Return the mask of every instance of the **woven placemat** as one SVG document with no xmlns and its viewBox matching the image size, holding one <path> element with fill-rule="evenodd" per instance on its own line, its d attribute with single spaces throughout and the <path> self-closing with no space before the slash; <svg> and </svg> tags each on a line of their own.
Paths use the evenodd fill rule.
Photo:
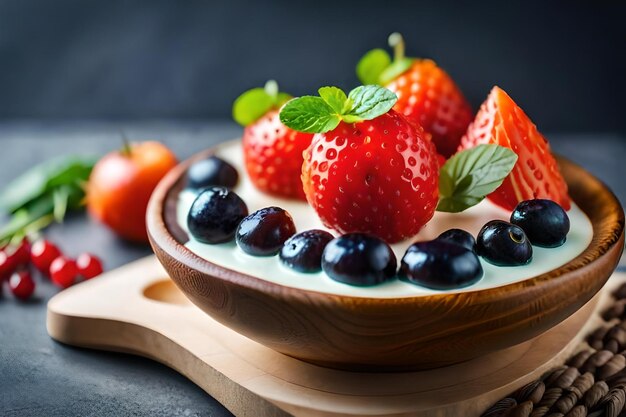
<svg viewBox="0 0 626 417">
<path fill-rule="evenodd" d="M 626 282 L 613 292 L 610 306 L 600 312 L 603 323 L 588 335 L 576 352 L 563 366 L 552 369 L 539 379 L 529 383 L 496 403 L 484 413 L 482 417 L 595 417 L 606 416 L 611 417 L 626 416 Z"/>
</svg>

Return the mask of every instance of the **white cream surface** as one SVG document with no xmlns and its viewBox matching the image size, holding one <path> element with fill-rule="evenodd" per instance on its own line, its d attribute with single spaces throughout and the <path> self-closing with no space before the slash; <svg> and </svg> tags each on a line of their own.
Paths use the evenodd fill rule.
<svg viewBox="0 0 626 417">
<path fill-rule="evenodd" d="M 528 265 L 512 267 L 497 267 L 481 259 L 484 272 L 483 278 L 473 285 L 462 289 L 444 291 L 434 290 L 401 281 L 397 279 L 373 287 L 357 287 L 334 281 L 323 272 L 308 274 L 297 272 L 283 265 L 277 256 L 269 257 L 255 257 L 242 252 L 234 242 L 212 245 L 199 242 L 189 235 L 190 241 L 185 245 L 197 255 L 220 266 L 282 285 L 307 290 L 350 296 L 376 298 L 393 298 L 422 296 L 440 293 L 451 293 L 492 288 L 524 280 L 560 267 L 576 257 L 590 244 L 593 232 L 589 218 L 573 203 L 569 215 L 571 227 L 565 244 L 557 248 L 547 248 L 533 247 L 533 259 Z M 337 233 L 323 226 L 315 211 L 304 202 L 277 198 L 258 191 L 251 183 L 245 173 L 240 142 L 227 142 L 219 147 L 216 154 L 236 167 L 240 175 L 240 182 L 234 190 L 246 203 L 250 213 L 267 206 L 278 206 L 288 211 L 292 216 L 299 232 L 310 229 L 327 229 L 337 237 Z M 434 239 L 442 232 L 451 228 L 464 229 L 476 236 L 484 223 L 495 219 L 508 220 L 510 213 L 486 200 L 462 213 L 437 213 L 415 238 L 391 245 L 399 264 L 408 246 L 415 242 Z M 187 230 L 187 213 L 196 196 L 193 191 L 185 190 L 180 193 L 177 210 L 178 222 L 183 229 Z"/>
</svg>

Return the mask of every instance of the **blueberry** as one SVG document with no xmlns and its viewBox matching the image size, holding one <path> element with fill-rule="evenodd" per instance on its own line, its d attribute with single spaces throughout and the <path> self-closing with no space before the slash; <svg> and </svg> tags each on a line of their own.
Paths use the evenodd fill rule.
<svg viewBox="0 0 626 417">
<path fill-rule="evenodd" d="M 394 253 L 387 243 L 375 236 L 361 233 L 350 233 L 332 240 L 325 248 L 322 257 L 322 269 L 332 279 L 347 284 L 358 286 L 370 286 L 382 283 L 394 277 L 397 269 L 397 261 Z"/>
<path fill-rule="evenodd" d="M 187 217 L 187 224 L 189 231 L 194 238 L 201 242 L 213 244 L 228 241 L 232 239 L 239 224 L 248 214 L 248 210 L 246 205 L 242 199 L 235 193 L 224 187 L 210 187 L 200 192 L 192 204 Z"/>
<path fill-rule="evenodd" d="M 464 230 L 460 229 L 449 229 L 438 236 L 436 240 L 448 242 L 463 246 L 469 250 L 474 251 L 476 242 L 474 236 L 468 232 Z"/>
<path fill-rule="evenodd" d="M 321 262 L 323 250 L 326 246 L 334 237 L 326 231 L 314 229 L 305 231 L 297 234 L 288 239 L 283 246 L 279 254 L 280 260 L 289 267 L 297 271 L 307 273 L 321 271 Z"/>
<path fill-rule="evenodd" d="M 532 258 L 532 247 L 523 230 L 517 226 L 507 222 L 499 220 L 493 220 L 484 225 L 478 235 L 476 246 L 477 253 L 487 261 L 495 265 L 502 266 L 513 266 L 524 265 L 530 262 Z"/>
<path fill-rule="evenodd" d="M 414 243 L 407 250 L 401 261 L 400 278 L 411 283 L 438 290 L 446 290 L 465 287 L 476 283 L 483 275 L 483 270 L 477 255 L 471 250 L 454 242 L 437 239 L 432 241 Z"/>
<path fill-rule="evenodd" d="M 551 248 L 563 245 L 570 228 L 570 222 L 567 214 L 563 208 L 552 200 L 540 199 L 534 199 L 520 202 L 512 213 L 510 221 L 523 229 L 527 237 L 533 245 Z"/>
<path fill-rule="evenodd" d="M 187 174 L 187 187 L 193 189 L 201 189 L 210 186 L 221 186 L 229 188 L 234 188 L 238 181 L 238 172 L 232 165 L 216 156 L 211 156 L 207 158 L 196 162 L 189 167 Z"/>
<path fill-rule="evenodd" d="M 242 250 L 250 255 L 261 256 L 271 256 L 277 254 L 283 246 L 284 242 L 296 233 L 296 227 L 290 214 L 283 209 L 278 207 L 268 207 L 259 210 L 249 215 L 241 221 L 235 235 L 237 243 Z"/>
</svg>

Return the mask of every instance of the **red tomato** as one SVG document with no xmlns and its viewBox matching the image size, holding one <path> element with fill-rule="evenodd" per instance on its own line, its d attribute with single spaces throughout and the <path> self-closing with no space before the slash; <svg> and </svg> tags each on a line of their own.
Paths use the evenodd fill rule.
<svg viewBox="0 0 626 417">
<path fill-rule="evenodd" d="M 147 242 L 147 235 L 145 221 L 146 210 L 150 196 L 158 183 L 168 171 L 177 164 L 176 156 L 164 145 L 158 142 L 131 143 L 125 150 L 112 152 L 103 157 L 95 166 L 90 176 L 87 188 L 87 204 L 88 210 L 92 216 L 109 227 L 120 236 L 131 241 L 142 242 Z"/>
</svg>

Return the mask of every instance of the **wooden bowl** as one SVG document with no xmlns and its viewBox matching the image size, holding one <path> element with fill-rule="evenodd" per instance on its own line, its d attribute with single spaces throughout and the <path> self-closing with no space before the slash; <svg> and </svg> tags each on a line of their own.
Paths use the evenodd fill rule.
<svg viewBox="0 0 626 417">
<path fill-rule="evenodd" d="M 618 200 L 607 187 L 580 167 L 562 158 L 558 161 L 570 189 L 570 196 L 588 216 L 593 226 L 593 237 L 589 246 L 576 258 L 559 268 L 525 280 L 491 289 L 403 298 L 367 298 L 336 295 L 287 287 L 218 266 L 194 254 L 183 245 L 189 238 L 176 222 L 177 197 L 185 185 L 185 175 L 190 164 L 213 153 L 209 149 L 174 168 L 159 184 L 148 206 L 147 223 L 151 244 L 158 258 L 174 281 L 190 300 L 217 321 L 270 348 L 301 360 L 329 367 L 354 370 L 384 371 L 434 368 L 460 362 L 521 343 L 538 335 L 559 323 L 582 307 L 605 283 L 616 267 L 624 246 L 624 212 Z"/>
</svg>

